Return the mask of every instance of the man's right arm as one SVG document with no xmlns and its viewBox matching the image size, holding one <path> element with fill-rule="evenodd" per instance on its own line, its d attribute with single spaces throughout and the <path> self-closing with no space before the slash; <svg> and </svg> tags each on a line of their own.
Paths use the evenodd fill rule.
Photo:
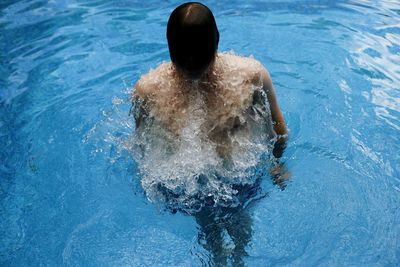
<svg viewBox="0 0 400 267">
<path fill-rule="evenodd" d="M 268 101 L 270 106 L 271 115 L 274 125 L 274 130 L 278 136 L 276 141 L 272 152 L 276 160 L 271 167 L 270 172 L 273 182 L 277 185 L 283 190 L 286 187 L 285 182 L 289 179 L 291 175 L 290 171 L 286 168 L 285 163 L 280 160 L 286 147 L 286 143 L 288 138 L 288 132 L 286 124 L 282 113 L 279 107 L 275 91 L 270 76 L 266 70 L 264 70 L 262 75 L 263 85 L 263 90 L 266 92 Z"/>
<path fill-rule="evenodd" d="M 288 133 L 285 121 L 282 113 L 279 106 L 274 88 L 270 76 L 266 70 L 263 70 L 262 76 L 263 84 L 263 90 L 266 92 L 268 100 L 270 107 L 272 119 L 274 123 L 274 129 L 276 133 L 280 136 L 284 136 Z"/>
<path fill-rule="evenodd" d="M 274 130 L 278 136 L 277 140 L 274 147 L 273 153 L 276 158 L 280 158 L 282 155 L 286 146 L 286 142 L 288 137 L 288 132 L 286 124 L 282 113 L 279 106 L 274 88 L 270 76 L 266 70 L 263 70 L 262 76 L 263 84 L 263 90 L 266 92 L 268 101 L 269 102 L 272 120 L 274 124 Z"/>
</svg>

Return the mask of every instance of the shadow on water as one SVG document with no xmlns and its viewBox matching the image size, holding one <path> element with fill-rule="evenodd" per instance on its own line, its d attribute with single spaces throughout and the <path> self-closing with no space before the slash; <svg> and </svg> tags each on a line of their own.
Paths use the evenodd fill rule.
<svg viewBox="0 0 400 267">
<path fill-rule="evenodd" d="M 226 207 L 217 208 L 209 207 L 203 209 L 194 215 L 194 217 L 199 226 L 198 243 L 210 253 L 210 262 L 205 263 L 212 266 L 226 266 L 230 260 L 233 266 L 244 266 L 243 258 L 247 256 L 246 249 L 252 237 L 252 220 L 248 208 L 240 206 L 232 208 Z"/>
<path fill-rule="evenodd" d="M 260 177 L 253 186 L 238 186 L 237 189 L 241 197 L 241 205 L 234 207 L 221 207 L 207 206 L 192 215 L 198 224 L 199 230 L 197 241 L 209 254 L 208 262 L 203 262 L 204 265 L 211 266 L 246 266 L 244 259 L 248 255 L 246 249 L 252 239 L 253 229 L 253 221 L 251 215 L 251 208 L 259 201 L 269 195 L 263 191 L 261 187 L 262 178 Z M 286 167 L 284 162 L 271 167 L 270 173 L 272 183 L 278 187 L 282 191 L 285 189 L 287 180 L 289 179 L 291 174 Z"/>
</svg>

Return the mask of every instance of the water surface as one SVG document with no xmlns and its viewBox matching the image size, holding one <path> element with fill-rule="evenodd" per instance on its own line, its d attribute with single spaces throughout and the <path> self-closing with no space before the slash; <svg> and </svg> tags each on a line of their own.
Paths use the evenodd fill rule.
<svg viewBox="0 0 400 267">
<path fill-rule="evenodd" d="M 174 214 L 147 199 L 140 183 L 138 168 L 131 155 L 120 143 L 131 136 L 134 124 L 129 114 L 129 92 L 140 76 L 169 58 L 165 35 L 167 17 L 179 1 L 1 1 L 0 13 L 0 264 L 7 266 L 41 265 L 172 266 L 197 266 L 219 264 L 258 266 L 341 266 L 345 265 L 380 266 L 397 266 L 400 261 L 400 200 L 400 4 L 396 1 L 231 1 L 205 2 L 214 12 L 221 33 L 220 50 L 257 58 L 268 68 L 275 85 L 279 101 L 290 130 L 290 139 L 283 159 L 292 176 L 283 191 L 266 176 L 261 181 L 262 196 L 243 208 L 203 209 L 201 216 L 192 216 L 179 212 Z"/>
</svg>

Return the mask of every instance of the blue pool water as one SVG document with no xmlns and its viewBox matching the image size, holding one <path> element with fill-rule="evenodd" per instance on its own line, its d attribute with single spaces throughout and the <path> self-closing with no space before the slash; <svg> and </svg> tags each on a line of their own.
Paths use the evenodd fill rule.
<svg viewBox="0 0 400 267">
<path fill-rule="evenodd" d="M 237 208 L 204 209 L 202 217 L 166 210 L 162 203 L 153 203 L 148 200 L 140 182 L 138 167 L 129 151 L 122 144 L 132 135 L 134 124 L 129 114 L 129 92 L 141 74 L 169 59 L 165 36 L 166 22 L 171 11 L 181 1 L 107 1 L 103 0 L 19 1 L 1 0 L 0 8 L 0 266 L 206 266 L 210 265 L 289 266 L 398 266 L 400 262 L 400 7 L 398 0 L 310 1 L 204 1 L 214 12 L 221 36 L 219 49 L 257 58 L 269 69 L 291 136 L 283 158 L 291 177 L 283 191 L 267 177 L 262 178 L 259 194 L 249 199 L 250 204 Z"/>
</svg>

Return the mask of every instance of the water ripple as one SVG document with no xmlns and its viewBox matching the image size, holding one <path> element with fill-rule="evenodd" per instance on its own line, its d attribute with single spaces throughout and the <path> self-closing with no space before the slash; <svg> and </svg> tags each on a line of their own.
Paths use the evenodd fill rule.
<svg viewBox="0 0 400 267">
<path fill-rule="evenodd" d="M 133 1 L 83 0 L 76 1 L 2 0 L 0 4 L 0 208 L 0 265 L 86 265 L 94 264 L 119 265 L 202 266 L 224 264 L 258 266 L 283 265 L 385 265 L 394 266 L 398 264 L 398 236 L 400 232 L 399 192 L 400 193 L 400 8 L 397 0 L 303 1 L 241 1 L 237 0 L 205 1 L 213 10 L 221 33 L 220 50 L 231 50 L 243 55 L 252 54 L 268 68 L 274 83 L 280 104 L 290 129 L 290 138 L 283 158 L 293 178 L 283 192 L 273 185 L 265 173 L 259 185 L 269 193 L 241 208 L 205 210 L 192 216 L 164 212 L 148 203 L 137 173 L 138 168 L 124 148 L 134 128 L 134 122 L 129 115 L 129 92 L 140 75 L 169 58 L 165 37 L 166 19 L 178 1 Z"/>
</svg>

